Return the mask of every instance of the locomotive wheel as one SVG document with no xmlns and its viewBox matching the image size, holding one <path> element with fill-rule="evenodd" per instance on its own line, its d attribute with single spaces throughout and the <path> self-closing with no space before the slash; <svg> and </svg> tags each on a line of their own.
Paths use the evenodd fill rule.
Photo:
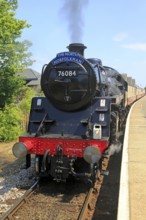
<svg viewBox="0 0 146 220">
<path fill-rule="evenodd" d="M 39 176 L 39 175 L 41 171 L 42 161 L 42 157 L 40 155 L 36 155 L 35 160 L 35 175 L 38 176 Z"/>
</svg>

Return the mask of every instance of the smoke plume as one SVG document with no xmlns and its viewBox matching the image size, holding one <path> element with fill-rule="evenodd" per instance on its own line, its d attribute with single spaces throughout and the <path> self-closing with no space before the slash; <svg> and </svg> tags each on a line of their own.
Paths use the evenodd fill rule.
<svg viewBox="0 0 146 220">
<path fill-rule="evenodd" d="M 84 22 L 83 15 L 83 11 L 88 4 L 89 0 L 64 0 L 64 4 L 61 10 L 61 12 L 64 17 L 66 22 L 67 22 L 68 26 L 69 33 L 71 42 L 72 43 L 82 42 L 83 32 Z"/>
</svg>

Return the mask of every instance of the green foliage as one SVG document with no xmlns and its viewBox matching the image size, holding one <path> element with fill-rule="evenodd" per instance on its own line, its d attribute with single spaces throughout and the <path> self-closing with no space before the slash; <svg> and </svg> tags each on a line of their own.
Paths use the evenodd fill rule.
<svg viewBox="0 0 146 220">
<path fill-rule="evenodd" d="M 31 26 L 24 20 L 20 20 L 15 17 L 15 11 L 18 6 L 18 0 L 0 0 L 0 141 L 10 141 L 16 139 L 22 133 L 24 128 L 23 124 L 24 116 L 27 116 L 26 119 L 27 120 L 29 112 L 31 99 L 34 93 L 29 89 L 24 86 L 24 81 L 18 76 L 16 76 L 16 73 L 21 72 L 27 67 L 31 65 L 33 62 L 30 58 L 31 54 L 28 50 L 32 43 L 27 40 L 20 42 L 20 38 L 22 34 L 23 28 L 28 28 Z M 19 108 L 15 103 L 19 103 Z"/>
<path fill-rule="evenodd" d="M 31 26 L 27 24 L 25 20 L 20 20 L 16 18 L 15 17 L 15 10 L 17 7 L 17 0 L 1 0 L 0 3 L 0 107 L 3 109 L 5 105 L 13 102 L 15 97 L 18 95 L 23 84 L 22 80 L 14 75 L 16 74 L 14 73 L 22 72 L 25 68 L 33 63 L 33 62 L 30 58 L 31 54 L 28 52 L 28 48 L 31 46 L 31 42 L 30 42 L 26 40 L 22 42 L 18 41 L 18 39 L 20 39 L 22 32 L 23 28 L 28 28 Z"/>
<path fill-rule="evenodd" d="M 19 107 L 21 110 L 23 116 L 22 119 L 22 126 L 23 130 L 25 130 L 26 132 L 28 125 L 29 115 L 31 106 L 32 96 L 33 98 L 36 94 L 36 91 L 32 88 L 26 88 L 23 93 L 23 97 L 21 101 L 19 103 Z"/>
<path fill-rule="evenodd" d="M 36 93 L 34 89 L 32 88 L 27 88 L 24 92 L 23 98 L 22 99 L 19 104 L 19 106 L 22 112 L 25 113 L 29 113 L 30 112 L 30 108 L 32 97 L 35 96 Z"/>
<path fill-rule="evenodd" d="M 14 104 L 9 104 L 11 105 L 6 105 L 4 109 L 0 111 L 0 141 L 8 141 L 15 140 L 19 137 L 18 136 L 22 134 L 22 129 L 21 125 L 22 115 L 21 111 L 18 106 Z"/>
<path fill-rule="evenodd" d="M 24 79 L 23 81 L 20 77 L 12 76 L 7 73 L 4 73 L 6 74 L 2 76 L 4 77 L 0 77 L 0 107 L 2 108 L 6 105 L 4 104 L 9 104 L 13 102 L 14 102 L 14 99 L 15 101 L 17 95 L 20 94 L 21 91 L 24 84 Z"/>
<path fill-rule="evenodd" d="M 32 97 L 35 96 L 36 92 L 33 88 L 23 87 L 23 92 L 22 90 L 20 96 L 18 99 L 22 98 L 21 99 L 18 104 L 11 104 L 7 105 L 2 109 L 0 111 L 0 141 L 10 141 L 15 140 L 23 133 L 27 130 L 29 115 Z"/>
</svg>

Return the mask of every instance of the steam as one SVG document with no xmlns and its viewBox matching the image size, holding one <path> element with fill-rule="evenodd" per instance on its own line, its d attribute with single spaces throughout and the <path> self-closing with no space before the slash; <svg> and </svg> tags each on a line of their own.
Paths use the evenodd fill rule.
<svg viewBox="0 0 146 220">
<path fill-rule="evenodd" d="M 61 10 L 61 12 L 65 18 L 66 22 L 68 23 L 68 27 L 71 43 L 75 43 L 80 42 L 80 43 L 82 42 L 83 32 L 84 23 L 83 14 L 83 10 L 88 4 L 89 0 L 64 0 L 64 4 Z"/>
<path fill-rule="evenodd" d="M 116 143 L 112 143 L 109 147 L 109 151 L 108 152 L 110 156 L 116 154 L 114 153 L 119 153 L 121 149 L 122 145 L 122 143 L 118 141 L 114 142 Z"/>
</svg>

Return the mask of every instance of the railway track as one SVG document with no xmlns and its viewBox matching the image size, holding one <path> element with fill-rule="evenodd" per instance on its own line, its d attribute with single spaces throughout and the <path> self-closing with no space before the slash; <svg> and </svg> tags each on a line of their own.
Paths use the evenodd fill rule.
<svg viewBox="0 0 146 220">
<path fill-rule="evenodd" d="M 12 220 L 13 218 L 13 216 L 22 205 L 23 207 L 24 202 L 25 204 L 26 202 L 32 194 L 34 191 L 34 190 L 37 186 L 39 182 L 39 178 L 38 180 L 36 180 L 30 188 L 31 189 L 28 189 L 22 197 L 18 199 L 18 201 L 5 213 L 1 219 L 2 220 Z"/>
<path fill-rule="evenodd" d="M 95 187 L 90 188 L 90 189 L 86 197 L 85 201 L 81 210 L 77 219 L 78 220 L 84 220 L 84 219 L 88 220 L 92 219 L 93 214 L 95 209 L 96 202 L 99 191 L 98 190 L 98 186 L 97 181 L 94 186 Z"/>
<path fill-rule="evenodd" d="M 84 219 L 88 220 L 92 219 L 94 212 L 96 203 L 99 193 L 103 178 L 99 173 L 98 178 L 93 187 L 89 187 L 89 185 L 84 183 L 78 182 L 69 183 L 63 184 L 59 183 L 59 184 L 53 182 L 49 182 L 49 184 L 40 183 L 38 179 L 31 187 L 16 203 L 0 220 L 10 220 L 21 219 L 19 220 L 28 219 L 26 220 L 33 219 L 37 219 L 46 220 L 50 219 L 65 220 L 69 219 L 74 220 L 84 220 Z M 38 188 L 38 184 L 41 186 Z"/>
</svg>

